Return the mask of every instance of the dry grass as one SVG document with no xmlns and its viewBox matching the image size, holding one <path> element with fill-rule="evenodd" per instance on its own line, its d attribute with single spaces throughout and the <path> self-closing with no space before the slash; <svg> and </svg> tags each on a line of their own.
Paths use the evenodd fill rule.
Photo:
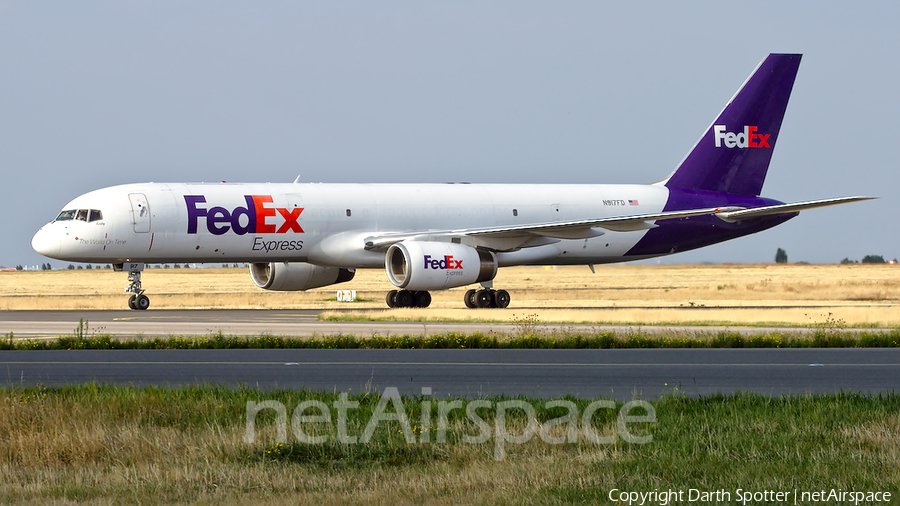
<svg viewBox="0 0 900 506">
<path fill-rule="evenodd" d="M 506 321 L 533 314 L 543 321 L 639 323 L 684 322 L 776 323 L 805 325 L 831 318 L 853 325 L 900 326 L 900 267 L 889 265 L 677 265 L 656 266 L 614 265 L 598 267 L 595 275 L 585 267 L 522 267 L 501 269 L 494 286 L 510 290 L 514 301 L 509 309 L 474 312 L 462 308 L 462 288 L 433 293 L 433 306 L 425 310 L 394 310 L 389 314 L 413 318 L 448 319 L 479 318 Z M 384 315 L 384 292 L 393 288 L 381 270 L 360 271 L 351 283 L 303 292 L 268 292 L 253 286 L 246 269 L 152 269 L 144 272 L 143 281 L 154 308 L 190 308 L 359 309 L 369 318 Z M 106 270 L 0 273 L 0 309 L 117 309 L 124 308 L 126 275 Z M 333 301 L 336 288 L 356 289 L 363 301 L 350 304 Z"/>
<path fill-rule="evenodd" d="M 350 313 L 331 311 L 322 312 L 322 318 L 373 320 L 390 319 L 417 321 L 466 321 L 475 320 L 513 323 L 533 320 L 542 323 L 565 323 L 659 325 L 672 324 L 769 326 L 822 326 L 832 328 L 859 327 L 891 328 L 900 326 L 900 315 L 895 304 L 872 306 L 834 306 L 826 304 L 811 304 L 803 306 L 790 308 L 773 307 L 727 308 L 705 306 L 672 308 L 638 307 L 598 309 L 508 309 L 479 313 L 464 309 L 418 309 L 354 311 Z"/>
</svg>

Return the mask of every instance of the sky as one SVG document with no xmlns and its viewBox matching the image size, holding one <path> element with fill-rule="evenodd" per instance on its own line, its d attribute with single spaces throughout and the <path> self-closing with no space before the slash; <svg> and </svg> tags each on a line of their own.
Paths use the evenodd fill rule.
<svg viewBox="0 0 900 506">
<path fill-rule="evenodd" d="M 593 2 L 480 1 L 56 2 L 0 0 L 0 167 L 2 175 L 0 266 L 38 265 L 49 260 L 30 249 L 31 235 L 78 194 L 121 183 L 190 181 L 302 182 L 651 183 L 664 178 L 673 170 L 760 61 L 770 52 L 799 52 L 804 54 L 762 195 L 787 202 L 854 195 L 878 196 L 879 200 L 808 211 L 779 227 L 737 240 L 664 258 L 663 263 L 772 263 L 777 248 L 785 249 L 791 262 L 832 263 L 871 254 L 900 258 L 898 226 L 900 111 L 900 2 Z"/>
</svg>

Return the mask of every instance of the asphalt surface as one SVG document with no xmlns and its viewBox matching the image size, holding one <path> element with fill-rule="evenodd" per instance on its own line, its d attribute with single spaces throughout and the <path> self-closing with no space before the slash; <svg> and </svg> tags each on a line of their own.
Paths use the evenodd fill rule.
<svg viewBox="0 0 900 506">
<path fill-rule="evenodd" d="M 791 394 L 844 392 L 879 393 L 900 391 L 900 349 L 658 349 L 654 350 L 109 350 L 87 351 L 0 351 L 0 374 L 6 384 L 59 385 L 89 382 L 125 384 L 175 386 L 210 383 L 265 389 L 282 388 L 361 392 L 379 392 L 389 386 L 398 387 L 402 394 L 418 395 L 423 387 L 430 387 L 436 396 L 524 395 L 547 398 L 568 395 L 584 398 L 611 397 L 621 401 L 639 398 L 651 400 L 676 391 L 691 396 L 749 391 L 776 396 Z"/>
<path fill-rule="evenodd" d="M 80 320 L 87 321 L 86 334 L 110 334 L 121 337 L 184 335 L 208 335 L 220 332 L 226 335 L 245 335 L 307 336 L 339 334 L 352 334 L 358 336 L 411 334 L 416 335 L 455 332 L 471 333 L 478 332 L 486 333 L 493 332 L 509 333 L 517 330 L 516 324 L 502 323 L 407 322 L 333 322 L 316 320 L 320 310 L 151 310 L 144 311 L 122 310 L 54 310 L 0 311 L 0 336 L 12 332 L 16 338 L 30 339 L 55 338 L 61 335 L 72 335 Z M 659 332 L 676 330 L 690 332 L 716 332 L 724 330 L 749 334 L 777 331 L 809 332 L 809 327 L 786 328 L 762 327 L 676 326 L 645 325 L 641 326 L 585 324 L 542 325 L 540 329 L 551 330 L 563 328 L 585 331 L 606 330 L 621 332 L 638 329 L 645 332 Z M 490 310 L 473 310 L 473 317 L 489 318 Z"/>
</svg>

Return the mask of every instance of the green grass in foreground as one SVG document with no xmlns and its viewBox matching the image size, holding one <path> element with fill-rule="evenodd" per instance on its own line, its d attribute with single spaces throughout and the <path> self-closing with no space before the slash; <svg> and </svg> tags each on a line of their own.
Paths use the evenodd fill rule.
<svg viewBox="0 0 900 506">
<path fill-rule="evenodd" d="M 94 335 L 83 332 L 48 340 L 28 340 L 16 339 L 9 333 L 0 344 L 0 350 L 147 349 L 227 349 L 277 348 L 306 349 L 598 349 L 647 348 L 798 348 L 821 347 L 900 347 L 900 330 L 851 332 L 842 330 L 818 329 L 811 333 L 780 332 L 745 335 L 735 332 L 673 332 L 649 333 L 636 329 L 628 332 L 602 331 L 579 332 L 571 331 L 549 332 L 531 330 L 510 334 L 488 333 L 459 333 L 360 337 L 342 334 L 308 338 L 277 336 L 265 334 L 257 336 L 226 336 L 220 332 L 209 336 L 176 336 L 121 339 L 105 334 Z"/>
<path fill-rule="evenodd" d="M 265 502 L 279 504 L 401 503 L 564 504 L 606 504 L 610 489 L 641 491 L 696 488 L 704 490 L 851 490 L 900 492 L 900 395 L 870 396 L 847 394 L 774 398 L 750 394 L 688 398 L 677 391 L 651 404 L 657 421 L 632 427 L 632 433 L 653 437 L 648 444 L 631 444 L 616 436 L 610 444 L 596 444 L 579 435 L 577 442 L 551 444 L 536 436 L 520 444 L 505 444 L 505 459 L 495 460 L 495 439 L 475 444 L 463 443 L 464 435 L 478 435 L 480 430 L 460 408 L 447 414 L 447 443 L 426 442 L 407 443 L 399 421 L 380 422 L 369 443 L 343 444 L 337 437 L 335 410 L 330 423 L 302 424 L 305 432 L 329 437 L 323 444 L 300 443 L 289 424 L 294 409 L 305 401 L 319 401 L 330 407 L 341 399 L 337 393 L 284 390 L 261 392 L 244 388 L 201 386 L 172 389 L 88 385 L 52 388 L 11 386 L 0 388 L 0 503 L 70 502 Z M 274 400 L 285 406 L 288 419 L 287 440 L 279 443 L 272 409 L 257 414 L 254 442 L 245 441 L 247 403 Z M 439 402 L 455 399 L 400 397 L 416 442 L 429 425 L 422 422 L 423 405 L 436 426 Z M 347 433 L 360 436 L 382 397 L 380 392 L 350 394 L 360 408 L 347 410 Z M 599 410 L 590 422 L 600 435 L 615 435 L 617 407 Z M 548 400 L 518 398 L 535 407 L 535 417 L 541 424 L 567 411 L 545 405 Z M 474 410 L 491 429 L 497 421 L 493 406 L 510 399 L 486 397 L 488 407 Z M 522 434 L 527 422 L 519 411 L 505 419 L 512 435 Z M 591 400 L 568 399 L 582 414 Z M 301 414 L 319 415 L 315 408 Z M 564 434 L 565 424 L 553 434 Z"/>
</svg>

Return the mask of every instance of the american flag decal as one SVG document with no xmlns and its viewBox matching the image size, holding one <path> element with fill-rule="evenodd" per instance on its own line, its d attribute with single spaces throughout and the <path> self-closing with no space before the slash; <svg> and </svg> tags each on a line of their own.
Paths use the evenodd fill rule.
<svg viewBox="0 0 900 506">
<path fill-rule="evenodd" d="M 635 205 L 633 206 L 639 205 L 639 204 L 638 200 L 628 200 L 628 204 L 631 205 Z"/>
</svg>

